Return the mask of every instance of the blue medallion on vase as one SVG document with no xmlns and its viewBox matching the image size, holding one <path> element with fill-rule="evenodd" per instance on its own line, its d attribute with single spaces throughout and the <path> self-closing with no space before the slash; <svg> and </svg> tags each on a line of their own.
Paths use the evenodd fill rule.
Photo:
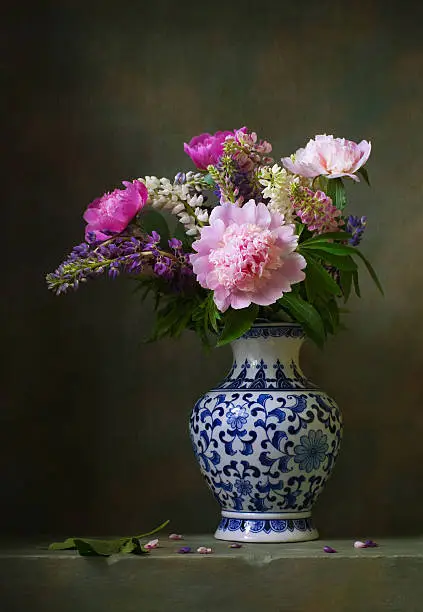
<svg viewBox="0 0 423 612">
<path fill-rule="evenodd" d="M 193 409 L 190 421 L 190 433 L 195 453 L 206 481 L 224 511 L 236 513 L 258 513 L 261 519 L 265 513 L 306 513 L 311 509 L 332 471 L 340 447 L 342 427 L 341 414 L 335 402 L 302 374 L 298 361 L 298 354 L 304 335 L 299 325 L 256 325 L 241 338 L 233 343 L 234 363 L 228 375 L 217 387 L 200 398 Z M 229 524 L 221 524 L 220 531 L 230 531 Z M 289 516 L 289 520 L 306 520 Z"/>
</svg>

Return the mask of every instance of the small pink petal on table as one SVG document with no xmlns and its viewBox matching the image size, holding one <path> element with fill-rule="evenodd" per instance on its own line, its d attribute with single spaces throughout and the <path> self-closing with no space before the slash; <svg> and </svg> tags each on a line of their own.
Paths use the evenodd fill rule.
<svg viewBox="0 0 423 612">
<path fill-rule="evenodd" d="M 156 539 L 149 541 L 144 547 L 145 549 L 150 550 L 158 547 L 159 541 L 158 539 Z"/>
<path fill-rule="evenodd" d="M 242 547 L 242 544 L 235 542 L 230 544 L 229 543 L 229 548 L 237 549 Z"/>
<path fill-rule="evenodd" d="M 355 543 L 354 541 L 354 548 L 359 549 L 363 548 L 367 548 L 367 544 L 364 542 L 360 541 L 356 541 Z"/>
<path fill-rule="evenodd" d="M 168 536 L 169 540 L 180 540 L 184 539 L 182 535 L 180 534 L 173 533 Z"/>
<path fill-rule="evenodd" d="M 191 552 L 191 548 L 187 546 L 180 548 L 177 552 L 180 554 L 187 554 Z"/>
<path fill-rule="evenodd" d="M 329 546 L 324 546 L 323 551 L 327 553 L 336 553 L 337 551 L 333 548 Z"/>
<path fill-rule="evenodd" d="M 197 551 L 198 553 L 203 554 L 210 554 L 213 552 L 212 548 L 210 548 L 202 546 L 197 549 Z"/>
</svg>

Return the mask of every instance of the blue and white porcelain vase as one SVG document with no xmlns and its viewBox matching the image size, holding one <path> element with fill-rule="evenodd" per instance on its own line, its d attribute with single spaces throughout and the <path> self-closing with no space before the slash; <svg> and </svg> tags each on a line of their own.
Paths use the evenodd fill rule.
<svg viewBox="0 0 423 612">
<path fill-rule="evenodd" d="M 190 434 L 201 471 L 222 509 L 222 518 L 215 534 L 216 539 L 249 542 L 294 542 L 318 539 L 318 533 L 312 522 L 311 509 L 332 471 L 339 451 L 342 431 L 342 420 L 340 411 L 334 400 L 304 376 L 299 365 L 299 351 L 305 336 L 301 326 L 294 324 L 256 324 L 243 336 L 232 343 L 234 359 L 230 372 L 221 383 L 198 400 L 190 417 Z"/>
</svg>

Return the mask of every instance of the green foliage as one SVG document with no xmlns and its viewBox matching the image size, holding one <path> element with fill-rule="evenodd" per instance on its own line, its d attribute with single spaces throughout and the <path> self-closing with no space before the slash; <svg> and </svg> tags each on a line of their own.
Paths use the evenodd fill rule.
<svg viewBox="0 0 423 612">
<path fill-rule="evenodd" d="M 256 304 L 250 304 L 249 307 L 237 310 L 231 308 L 226 311 L 224 317 L 224 327 L 216 346 L 222 346 L 238 338 L 247 331 L 248 331 L 258 316 L 259 308 Z"/>
<path fill-rule="evenodd" d="M 358 248 L 349 245 L 336 243 L 337 242 L 315 241 L 309 240 L 301 243 L 301 251 L 319 251 L 324 253 L 321 257 L 330 261 L 330 256 L 334 255 L 338 257 L 347 259 L 349 257 L 351 258 L 355 256 L 359 257 L 364 263 L 372 279 L 383 296 L 383 290 L 376 273 L 370 263 L 361 252 Z M 338 259 L 338 265 L 339 269 L 346 269 L 341 267 Z M 354 267 L 351 271 L 355 271 Z"/>
<path fill-rule="evenodd" d="M 345 188 L 343 183 L 342 178 L 335 178 L 333 179 L 328 179 L 326 189 L 324 189 L 325 193 L 331 198 L 334 206 L 342 211 L 344 209 L 347 203 Z"/>
<path fill-rule="evenodd" d="M 137 277 L 138 286 L 135 290 L 142 290 L 142 300 L 152 293 L 154 297 L 154 306 L 156 313 L 156 318 L 153 330 L 147 341 L 151 342 L 165 337 L 178 338 L 185 329 L 192 330 L 198 334 L 204 346 L 210 347 L 212 343 L 210 339 L 220 331 L 219 323 L 221 316 L 213 300 L 213 293 L 203 290 L 197 286 L 186 292 L 174 292 L 169 286 L 168 282 L 159 277 L 152 276 L 150 277 Z"/>
<path fill-rule="evenodd" d="M 111 539 L 103 540 L 95 538 L 68 538 L 64 541 L 50 544 L 49 550 L 61 551 L 62 550 L 77 550 L 81 556 L 109 556 L 115 554 L 146 554 L 148 551 L 141 546 L 140 539 L 150 536 L 158 532 L 169 524 L 169 519 L 155 529 L 149 532 L 140 535 L 124 537 L 116 539 Z"/>
<path fill-rule="evenodd" d="M 340 294 L 340 287 L 329 273 L 313 255 L 307 252 L 305 256 L 307 263 L 305 283 L 305 287 L 308 301 L 313 304 L 316 298 L 329 294 L 337 296 Z"/>
<path fill-rule="evenodd" d="M 336 334 L 341 328 L 339 300 L 347 301 L 353 291 L 360 298 L 357 258 L 361 259 L 378 288 L 383 293 L 382 287 L 370 263 L 358 249 L 346 243 L 352 235 L 343 231 L 312 235 L 303 224 L 297 224 L 300 242 L 297 250 L 303 255 L 307 263 L 305 280 L 292 286 L 292 293 L 287 293 L 275 304 L 263 308 L 252 303 L 248 308 L 237 310 L 230 308 L 223 314 L 218 311 L 213 299 L 213 292 L 205 290 L 195 283 L 185 291 L 175 292 L 167 281 L 157 275 L 136 277 L 138 284 L 137 290 L 141 290 L 143 300 L 149 293 L 153 294 L 156 319 L 149 341 L 154 341 L 165 337 L 178 338 L 185 329 L 193 330 L 200 338 L 205 347 L 225 345 L 242 336 L 257 319 L 276 321 L 290 320 L 301 324 L 309 337 L 321 348 L 329 334 Z M 172 234 L 185 241 L 184 247 L 188 250 L 193 240 L 184 235 L 182 226 Z"/>
<path fill-rule="evenodd" d="M 289 293 L 285 293 L 278 303 L 294 320 L 299 322 L 308 336 L 315 341 L 318 346 L 322 347 L 326 337 L 326 332 L 322 318 L 315 306 L 304 299 L 299 294 Z"/>
<path fill-rule="evenodd" d="M 171 236 L 181 241 L 184 252 L 190 252 L 192 244 L 196 238 L 192 236 L 188 236 L 186 233 L 186 229 L 184 225 L 178 221 L 177 222 Z"/>
<path fill-rule="evenodd" d="M 367 169 L 365 167 L 361 167 L 358 171 L 358 172 L 363 178 L 369 187 L 370 186 L 371 186 Z"/>
<path fill-rule="evenodd" d="M 161 248 L 167 250 L 168 248 L 168 241 L 170 237 L 170 234 L 167 222 L 163 215 L 153 208 L 149 207 L 150 208 L 143 209 L 137 218 L 137 223 L 143 233 L 150 234 L 155 231 L 159 234 L 161 239 L 159 244 Z"/>
</svg>

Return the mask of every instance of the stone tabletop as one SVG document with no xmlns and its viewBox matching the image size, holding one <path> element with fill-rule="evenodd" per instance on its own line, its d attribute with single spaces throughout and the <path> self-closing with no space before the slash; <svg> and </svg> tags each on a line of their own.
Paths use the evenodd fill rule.
<svg viewBox="0 0 423 612">
<path fill-rule="evenodd" d="M 142 563 L 161 560 L 179 560 L 184 563 L 189 559 L 206 556 L 210 560 L 234 560 L 260 564 L 293 559 L 393 559 L 410 558 L 423 560 L 423 538 L 406 538 L 378 539 L 376 548 L 354 549 L 354 539 L 333 539 L 287 544 L 254 544 L 242 543 L 240 548 L 230 548 L 230 542 L 220 541 L 208 535 L 185 535 L 181 541 L 169 541 L 168 536 L 159 534 L 141 541 L 145 543 L 152 538 L 159 538 L 159 546 L 147 555 L 140 556 L 132 555 L 114 555 L 108 558 L 108 562 L 128 561 Z M 76 558 L 83 562 L 87 559 L 82 557 L 76 552 L 71 550 L 61 551 L 48 551 L 48 542 L 27 543 L 23 542 L 4 541 L 0 543 L 0 559 L 14 558 L 25 559 L 50 559 L 55 560 Z M 208 555 L 199 555 L 196 551 L 200 546 L 211 547 L 213 552 Z M 177 551 L 182 547 L 191 547 L 191 554 L 180 555 Z M 323 551 L 324 546 L 329 546 L 337 550 L 336 554 L 329 554 Z M 54 541 L 60 541 L 65 538 L 53 538 Z"/>
<path fill-rule="evenodd" d="M 333 539 L 294 544 L 244 544 L 238 549 L 230 549 L 227 542 L 217 541 L 208 535 L 186 535 L 183 541 L 170 541 L 166 535 L 158 534 L 160 547 L 143 556 L 124 555 L 105 558 L 84 558 L 71 551 L 52 552 L 47 549 L 47 543 L 32 544 L 5 542 L 0 546 L 0 608 L 1 612 L 144 612 L 253 612 L 379 612 L 385 610 L 403 612 L 423 612 L 423 538 L 379 539 L 377 548 L 355 549 L 353 539 Z M 195 552 L 199 546 L 213 547 L 213 554 L 202 555 Z M 180 546 L 190 546 L 193 552 L 188 554 L 177 554 Z M 335 555 L 322 551 L 325 544 L 337 550 Z"/>
</svg>

